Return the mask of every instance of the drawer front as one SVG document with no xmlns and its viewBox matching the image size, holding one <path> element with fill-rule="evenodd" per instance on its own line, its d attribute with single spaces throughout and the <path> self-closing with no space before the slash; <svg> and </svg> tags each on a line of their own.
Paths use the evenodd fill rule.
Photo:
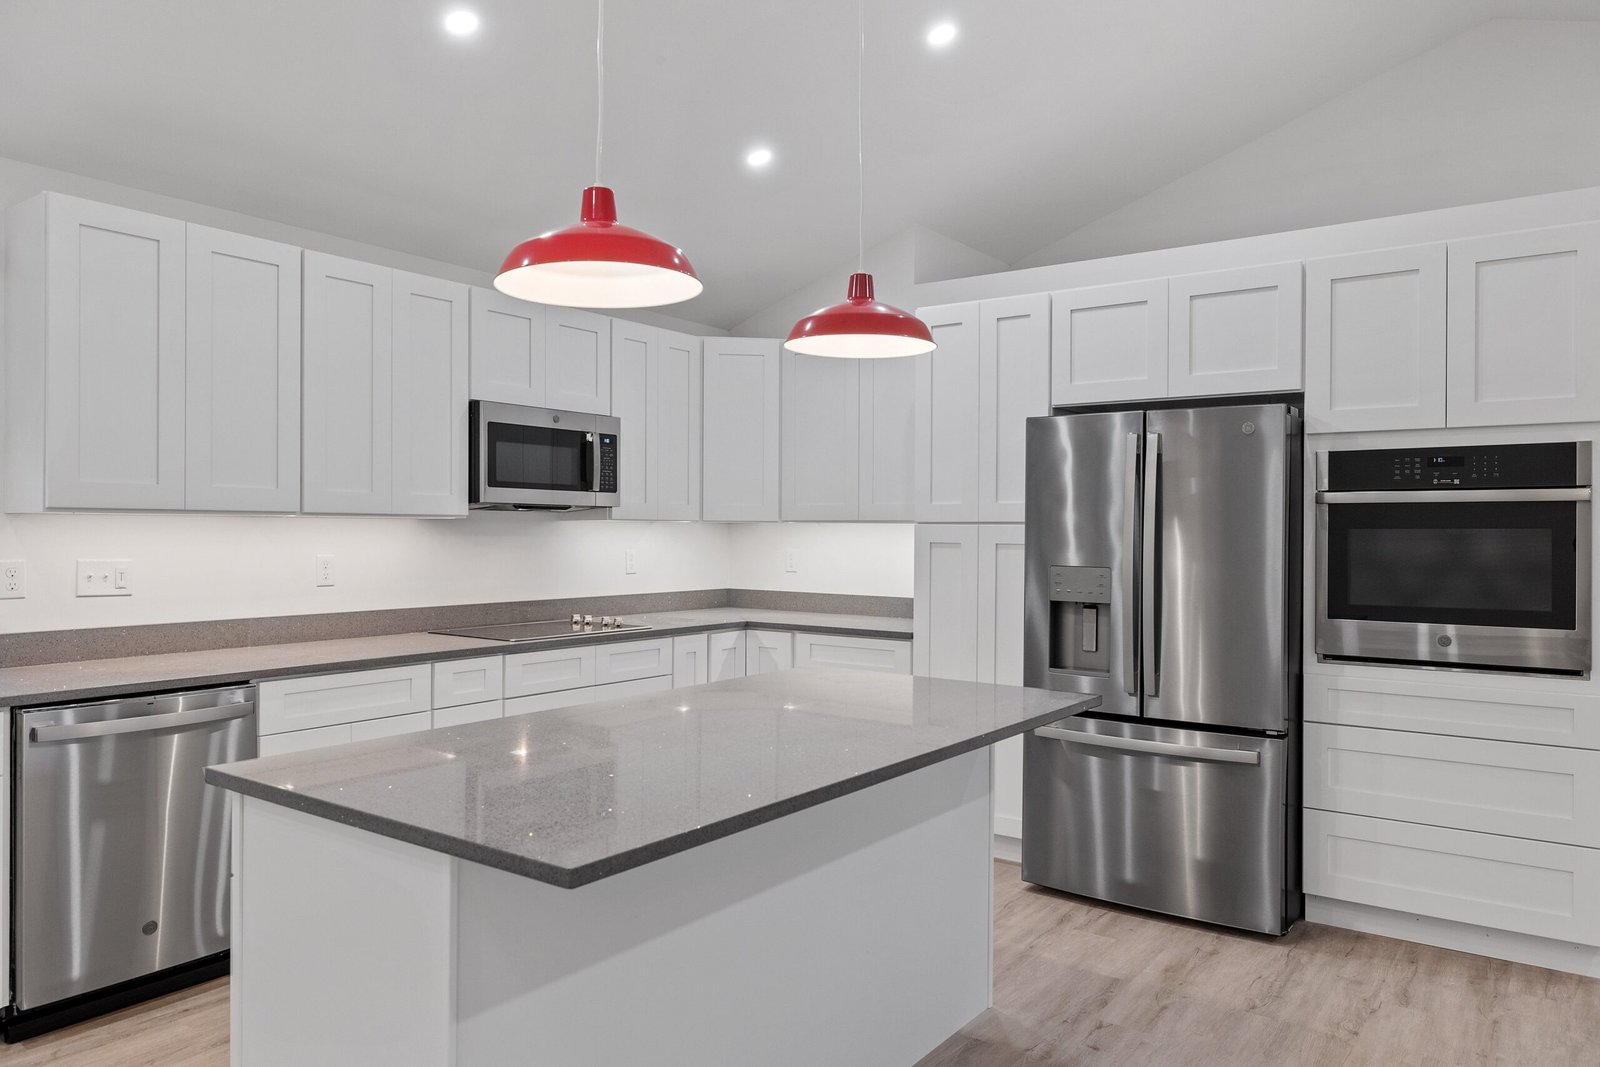
<svg viewBox="0 0 1600 1067">
<path fill-rule="evenodd" d="M 844 668 L 906 674 L 911 673 L 911 650 L 909 641 L 798 633 L 794 637 L 794 667 L 799 668 Z"/>
<path fill-rule="evenodd" d="M 1600 752 L 1593 751 L 1316 724 L 1306 725 L 1304 804 L 1324 810 L 1570 844 L 1600 846 Z"/>
<path fill-rule="evenodd" d="M 350 743 L 352 739 L 351 725 L 338 725 L 326 727 L 296 731 L 261 737 L 258 744 L 258 755 L 264 757 L 323 748 Z"/>
<path fill-rule="evenodd" d="M 496 655 L 477 658 L 439 662 L 433 665 L 433 707 L 437 709 L 498 700 L 503 696 L 503 656 Z"/>
<path fill-rule="evenodd" d="M 1305 717 L 1307 721 L 1561 746 L 1600 749 L 1600 695 L 1582 693 L 1532 692 L 1399 681 L 1309 675 L 1305 675 Z"/>
<path fill-rule="evenodd" d="M 746 634 L 743 630 L 715 632 L 708 634 L 707 681 L 711 682 L 744 677 L 746 673 Z"/>
<path fill-rule="evenodd" d="M 362 741 L 424 731 L 432 729 L 432 711 L 424 711 L 411 714 L 355 723 L 350 726 L 352 741 Z"/>
<path fill-rule="evenodd" d="M 794 634 L 786 631 L 747 630 L 745 634 L 746 648 L 746 674 L 750 676 L 791 669 L 793 665 Z"/>
<path fill-rule="evenodd" d="M 708 635 L 703 633 L 680 636 L 672 639 L 673 661 L 673 683 L 675 689 L 708 682 Z"/>
<path fill-rule="evenodd" d="M 673 674 L 672 637 L 649 640 L 596 645 L 596 661 L 595 684 L 605 684 Z"/>
<path fill-rule="evenodd" d="M 436 729 L 464 725 L 468 723 L 498 718 L 504 714 L 504 701 L 494 700 L 480 703 L 435 709 L 432 714 L 432 727 Z"/>
<path fill-rule="evenodd" d="M 586 688 L 505 700 L 505 717 L 560 708 L 627 698 L 644 694 L 668 691 L 673 688 L 671 675 L 667 675 Z"/>
<path fill-rule="evenodd" d="M 343 724 L 428 710 L 431 706 L 431 665 L 422 664 L 332 675 L 263 681 L 259 686 L 259 731 L 263 735 Z"/>
<path fill-rule="evenodd" d="M 1304 821 L 1304 888 L 1308 894 L 1588 945 L 1600 945 L 1600 850 L 1312 810 L 1306 810 Z"/>
<path fill-rule="evenodd" d="M 591 686 L 595 684 L 595 645 L 566 647 L 512 654 L 504 657 L 504 697 L 509 698 Z"/>
</svg>

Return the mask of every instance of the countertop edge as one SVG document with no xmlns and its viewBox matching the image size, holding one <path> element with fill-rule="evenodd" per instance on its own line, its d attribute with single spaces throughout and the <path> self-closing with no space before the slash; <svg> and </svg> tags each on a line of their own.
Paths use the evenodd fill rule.
<svg viewBox="0 0 1600 1067">
<path fill-rule="evenodd" d="M 460 838 L 382 816 L 369 815 L 325 800 L 229 774 L 215 767 L 205 769 L 207 784 L 375 834 L 564 889 L 578 888 L 646 865 L 913 772 L 1098 707 L 1102 699 L 1097 695 L 1077 694 L 1062 707 L 1011 726 L 987 732 L 836 782 L 685 832 L 576 867 L 560 867 L 464 841 Z"/>
</svg>

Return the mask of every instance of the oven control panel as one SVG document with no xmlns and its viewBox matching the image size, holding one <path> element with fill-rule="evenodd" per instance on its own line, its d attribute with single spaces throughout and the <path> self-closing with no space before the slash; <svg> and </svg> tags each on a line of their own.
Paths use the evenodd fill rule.
<svg viewBox="0 0 1600 1067">
<path fill-rule="evenodd" d="M 1590 485 L 1589 442 L 1555 442 L 1545 443 L 1450 447 L 1438 449 L 1396 449 L 1333 451 L 1327 453 L 1322 488 L 1337 491 L 1355 491 L 1423 489 L 1555 488 Z"/>
</svg>

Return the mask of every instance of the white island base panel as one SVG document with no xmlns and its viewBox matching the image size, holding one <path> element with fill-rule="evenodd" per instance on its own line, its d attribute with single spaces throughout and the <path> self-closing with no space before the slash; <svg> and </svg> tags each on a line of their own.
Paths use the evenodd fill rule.
<svg viewBox="0 0 1600 1067">
<path fill-rule="evenodd" d="M 989 1006 L 991 997 L 992 889 L 989 751 L 980 749 L 576 889 L 562 889 L 234 793 L 232 1063 L 239 1067 L 375 1064 L 425 1067 L 495 1065 L 888 1065 L 913 1063 Z"/>
</svg>

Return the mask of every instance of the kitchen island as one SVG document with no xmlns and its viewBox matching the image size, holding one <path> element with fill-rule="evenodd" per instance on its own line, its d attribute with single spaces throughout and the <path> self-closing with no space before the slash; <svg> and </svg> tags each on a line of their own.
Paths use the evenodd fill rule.
<svg viewBox="0 0 1600 1067">
<path fill-rule="evenodd" d="M 889 1064 L 914 1062 L 989 1005 L 992 950 L 990 744 L 1098 705 L 1096 696 L 866 672 L 790 671 L 213 768 L 206 779 L 233 792 L 233 1063 L 247 1067 L 280 1064 Z"/>
</svg>

